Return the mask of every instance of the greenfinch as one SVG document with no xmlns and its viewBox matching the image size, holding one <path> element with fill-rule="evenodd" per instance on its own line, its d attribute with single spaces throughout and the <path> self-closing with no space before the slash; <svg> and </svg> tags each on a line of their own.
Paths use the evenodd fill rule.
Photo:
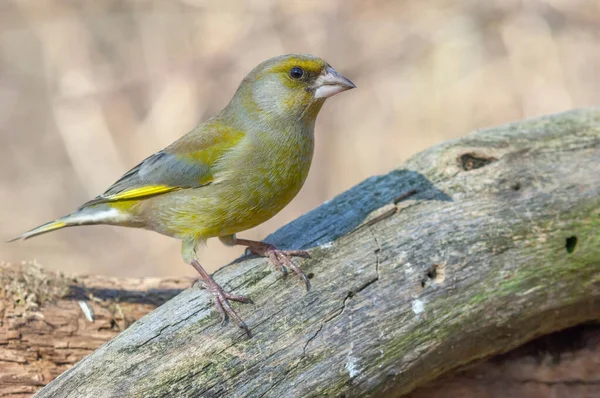
<svg viewBox="0 0 600 398">
<path fill-rule="evenodd" d="M 207 289 L 212 293 L 215 305 L 225 324 L 231 316 L 250 337 L 250 330 L 230 305 L 230 301 L 249 303 L 251 299 L 225 292 L 201 266 L 196 257 L 196 248 L 208 238 L 217 237 L 227 245 L 245 245 L 254 254 L 267 257 L 283 273 L 289 268 L 302 278 L 309 290 L 309 281 L 300 268 L 289 258 L 295 256 L 308 257 L 308 252 L 280 250 L 267 243 L 236 238 L 236 234 L 265 222 L 285 207 L 298 193 L 307 177 L 313 156 L 315 120 L 326 99 L 338 93 L 354 88 L 354 84 L 321 59 L 310 55 L 289 54 L 272 58 L 259 64 L 243 80 L 229 103 L 220 113 L 196 127 L 164 149 L 150 156 L 126 173 L 102 194 L 84 204 L 74 212 L 31 230 L 12 240 L 24 239 L 70 226 L 103 224 L 147 229 L 182 240 L 182 258 L 198 271 Z"/>
</svg>

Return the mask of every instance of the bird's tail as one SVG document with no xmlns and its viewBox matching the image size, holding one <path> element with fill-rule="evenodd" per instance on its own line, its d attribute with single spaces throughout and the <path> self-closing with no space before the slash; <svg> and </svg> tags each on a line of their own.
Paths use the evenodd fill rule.
<svg viewBox="0 0 600 398">
<path fill-rule="evenodd" d="M 126 216 L 117 210 L 105 204 L 82 208 L 75 212 L 50 222 L 46 223 L 26 232 L 19 236 L 7 241 L 10 242 L 23 240 L 60 229 L 73 226 L 103 224 L 119 224 L 119 222 L 125 221 Z"/>
<path fill-rule="evenodd" d="M 58 219 L 44 224 L 26 232 L 19 236 L 9 240 L 7 242 L 11 242 L 19 240 L 23 240 L 39 235 L 60 229 L 69 226 L 69 224 L 61 219 Z"/>
</svg>

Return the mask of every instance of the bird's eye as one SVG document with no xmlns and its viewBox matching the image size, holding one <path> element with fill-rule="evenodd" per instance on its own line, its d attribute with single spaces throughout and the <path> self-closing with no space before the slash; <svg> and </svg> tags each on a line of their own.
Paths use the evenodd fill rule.
<svg viewBox="0 0 600 398">
<path fill-rule="evenodd" d="M 290 71 L 290 77 L 292 77 L 294 79 L 299 79 L 303 77 L 304 75 L 304 71 L 302 68 L 298 67 L 293 67 Z"/>
</svg>

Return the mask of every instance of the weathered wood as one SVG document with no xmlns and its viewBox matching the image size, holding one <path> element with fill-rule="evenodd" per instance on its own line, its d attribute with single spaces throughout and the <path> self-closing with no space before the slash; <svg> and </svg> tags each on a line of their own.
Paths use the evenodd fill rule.
<svg viewBox="0 0 600 398">
<path fill-rule="evenodd" d="M 278 231 L 269 240 L 285 248 L 310 248 L 313 259 L 300 261 L 307 273 L 314 273 L 312 292 L 306 293 L 295 277 L 284 281 L 261 259 L 245 259 L 218 271 L 214 277 L 229 290 L 251 296 L 257 305 L 237 307 L 256 336 L 248 341 L 236 327 L 221 328 L 208 293 L 197 288 L 188 289 L 137 322 L 41 390 L 37 396 L 225 396 L 357 396 L 381 393 L 401 395 L 444 373 L 475 360 L 509 350 L 537 336 L 600 317 L 600 109 L 575 111 L 486 130 L 437 146 L 417 155 L 389 175 L 371 178 Z M 394 199 L 413 190 L 417 192 L 394 203 Z"/>
<path fill-rule="evenodd" d="M 69 277 L 57 272 L 50 272 L 33 263 L 13 264 L 0 263 L 0 397 L 26 398 L 123 330 L 132 323 L 191 285 L 191 278 L 168 279 L 150 278 L 114 278 L 94 276 Z M 82 306 L 89 314 L 84 313 Z"/>
<path fill-rule="evenodd" d="M 0 264 L 0 397 L 26 398 L 136 320 L 174 295 L 190 283 L 190 279 L 125 278 L 121 279 L 92 276 L 70 277 L 63 274 L 45 270 L 36 264 Z M 578 326 L 537 339 L 506 354 L 500 355 L 429 383 L 410 394 L 408 398 L 510 398 L 581 397 L 600 397 L 600 324 Z M 93 310 L 93 322 L 88 321 L 78 305 L 80 299 L 85 300 Z"/>
<path fill-rule="evenodd" d="M 552 397 L 563 398 L 593 398 L 600 397 L 600 324 L 591 325 L 586 324 L 577 326 L 539 338 L 506 354 L 500 355 L 429 383 L 406 396 L 406 398 L 546 398 Z"/>
</svg>

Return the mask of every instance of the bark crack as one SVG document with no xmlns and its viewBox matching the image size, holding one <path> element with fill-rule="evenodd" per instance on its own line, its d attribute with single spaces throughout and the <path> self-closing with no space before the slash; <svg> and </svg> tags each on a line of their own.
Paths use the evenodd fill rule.
<svg viewBox="0 0 600 398">
<path fill-rule="evenodd" d="M 153 340 L 154 340 L 161 336 L 164 331 L 169 328 L 175 327 L 180 324 L 185 322 L 196 315 L 205 308 L 203 307 L 199 307 L 188 316 L 174 323 L 163 326 L 155 335 L 138 345 L 138 349 L 142 347 Z"/>
<path fill-rule="evenodd" d="M 376 281 L 379 280 L 380 276 L 379 272 L 380 262 L 380 254 L 382 250 L 381 246 L 376 236 L 371 227 L 369 227 L 369 231 L 371 234 L 377 246 L 377 248 L 374 252 L 374 253 L 376 257 Z"/>
<path fill-rule="evenodd" d="M 346 308 L 348 300 L 352 298 L 356 294 L 362 291 L 379 280 L 380 276 L 379 272 L 381 247 L 376 236 L 371 228 L 369 226 L 369 231 L 371 234 L 377 247 L 374 251 L 376 259 L 375 266 L 376 276 L 357 288 L 356 290 L 348 292 L 344 298 L 341 307 L 338 312 L 326 318 L 320 325 L 316 331 L 306 342 L 303 348 L 302 355 L 294 367 L 295 370 L 307 355 L 307 350 L 309 345 L 318 335 L 322 330 L 326 324 L 332 321 L 342 315 Z"/>
</svg>

